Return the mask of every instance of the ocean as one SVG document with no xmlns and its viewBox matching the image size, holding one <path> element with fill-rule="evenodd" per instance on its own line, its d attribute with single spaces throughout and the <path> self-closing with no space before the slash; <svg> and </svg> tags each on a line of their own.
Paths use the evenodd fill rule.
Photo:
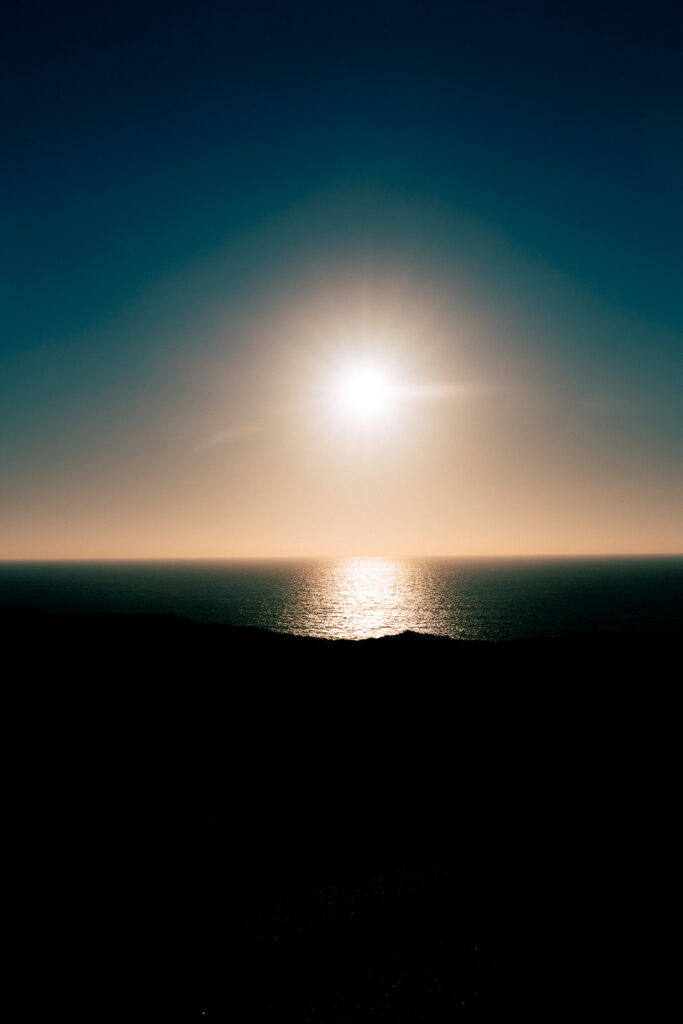
<svg viewBox="0 0 683 1024">
<path fill-rule="evenodd" d="M 60 613 L 172 614 L 203 622 L 220 622 L 317 637 L 363 639 L 411 630 L 466 639 L 495 640 L 555 635 L 588 630 L 680 630 L 683 626 L 683 556 L 670 557 L 501 559 L 369 558 L 249 561 L 63 562 L 0 562 L 0 604 L 28 607 Z"/>
</svg>

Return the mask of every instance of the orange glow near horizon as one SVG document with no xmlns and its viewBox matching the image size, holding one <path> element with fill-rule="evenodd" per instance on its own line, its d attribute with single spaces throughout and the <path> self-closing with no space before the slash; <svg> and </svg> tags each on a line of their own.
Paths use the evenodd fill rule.
<svg viewBox="0 0 683 1024">
<path fill-rule="evenodd" d="M 1 559 L 350 557 L 578 555 L 676 553 L 683 548 L 680 528 L 683 486 L 639 439 L 626 441 L 614 429 L 620 397 L 595 400 L 587 386 L 579 394 L 550 360 L 544 362 L 522 317 L 486 312 L 479 297 L 421 281 L 394 267 L 381 272 L 345 273 L 294 284 L 239 312 L 222 310 L 198 329 L 189 323 L 177 339 L 162 338 L 155 351 L 165 373 L 134 392 L 104 394 L 81 419 L 66 409 L 17 466 L 2 505 Z M 186 337 L 194 338 L 189 356 Z"/>
</svg>

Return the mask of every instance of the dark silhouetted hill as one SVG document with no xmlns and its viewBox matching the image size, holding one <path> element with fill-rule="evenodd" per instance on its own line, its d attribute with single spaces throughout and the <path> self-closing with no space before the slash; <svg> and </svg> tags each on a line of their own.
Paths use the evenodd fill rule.
<svg viewBox="0 0 683 1024">
<path fill-rule="evenodd" d="M 10 796 L 22 823 L 14 834 L 20 862 L 15 878 L 28 920 L 42 929 L 54 949 L 54 991 L 71 1000 L 77 1020 L 102 1015 L 112 961 L 120 963 L 127 985 L 139 981 L 147 993 L 131 1015 L 145 1020 L 340 1021 L 551 1020 L 614 1020 L 624 991 L 649 975 L 649 936 L 663 926 L 663 892 L 674 814 L 671 722 L 681 634 L 590 634 L 492 644 L 411 634 L 361 642 L 316 640 L 160 616 L 58 616 L 7 607 L 1 611 Z"/>
</svg>

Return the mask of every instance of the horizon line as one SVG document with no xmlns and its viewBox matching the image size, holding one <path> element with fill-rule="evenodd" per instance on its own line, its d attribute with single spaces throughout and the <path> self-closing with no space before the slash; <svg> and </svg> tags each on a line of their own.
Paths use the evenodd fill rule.
<svg viewBox="0 0 683 1024">
<path fill-rule="evenodd" d="M 211 555 L 97 556 L 36 556 L 0 557 L 0 564 L 49 563 L 110 563 L 227 562 L 296 561 L 372 559 L 380 560 L 421 559 L 503 560 L 524 559 L 581 559 L 672 558 L 683 558 L 683 551 L 656 552 L 578 552 L 466 554 L 462 553 L 427 554 L 348 554 L 344 555 L 324 554 L 274 554 L 252 555 Z"/>
</svg>

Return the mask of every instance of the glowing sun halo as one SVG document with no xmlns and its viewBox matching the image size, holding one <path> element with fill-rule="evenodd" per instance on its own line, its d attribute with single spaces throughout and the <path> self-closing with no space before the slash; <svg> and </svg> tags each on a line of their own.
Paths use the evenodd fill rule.
<svg viewBox="0 0 683 1024">
<path fill-rule="evenodd" d="M 388 374 L 378 367 L 370 366 L 357 366 L 345 371 L 338 380 L 337 395 L 340 407 L 344 414 L 355 419 L 373 419 L 381 416 L 387 411 L 392 399 L 392 385 Z"/>
</svg>

